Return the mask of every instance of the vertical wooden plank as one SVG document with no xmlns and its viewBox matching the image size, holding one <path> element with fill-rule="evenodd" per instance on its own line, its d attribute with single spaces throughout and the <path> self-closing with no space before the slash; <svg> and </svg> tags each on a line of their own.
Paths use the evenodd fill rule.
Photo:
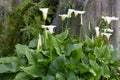
<svg viewBox="0 0 120 80">
<path fill-rule="evenodd" d="M 120 1 L 120 0 L 116 0 L 116 4 L 115 2 L 116 6 L 116 10 L 115 8 L 116 14 L 116 16 L 119 17 L 119 19 L 116 23 L 115 29 L 116 31 L 116 37 L 115 35 L 116 39 L 116 44 L 117 42 L 116 46 L 118 49 L 120 54 Z"/>
<path fill-rule="evenodd" d="M 4 0 L 0 0 L 0 6 L 3 6 L 4 4 Z"/>
<path fill-rule="evenodd" d="M 101 0 L 94 0 L 94 10 L 95 16 L 94 14 L 95 18 L 95 19 L 99 19 L 101 15 Z"/>
<path fill-rule="evenodd" d="M 102 14 L 100 15 L 106 15 L 110 16 L 110 8 L 111 10 L 110 6 L 112 5 L 109 5 L 110 0 L 101 0 L 101 8 Z"/>
</svg>

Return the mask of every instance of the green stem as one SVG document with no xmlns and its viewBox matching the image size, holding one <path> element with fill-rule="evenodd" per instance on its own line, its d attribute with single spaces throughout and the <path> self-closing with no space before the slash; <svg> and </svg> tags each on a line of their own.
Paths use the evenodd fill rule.
<svg viewBox="0 0 120 80">
<path fill-rule="evenodd" d="M 48 30 L 44 29 L 44 49 L 47 49 L 47 42 L 48 36 L 47 35 L 47 31 Z"/>
<path fill-rule="evenodd" d="M 70 19 L 67 19 L 67 20 L 65 31 L 68 27 L 68 20 Z"/>
<path fill-rule="evenodd" d="M 81 17 L 80 28 L 80 37 L 79 41 L 82 41 L 82 28 L 83 24 L 82 15 L 81 13 Z"/>
<path fill-rule="evenodd" d="M 62 21 L 62 33 L 64 30 L 64 21 Z"/>
<path fill-rule="evenodd" d="M 89 21 L 88 30 L 88 37 L 90 37 L 90 31 L 91 25 Z"/>
<path fill-rule="evenodd" d="M 52 34 L 50 34 L 50 58 L 52 61 Z"/>
<path fill-rule="evenodd" d="M 72 29 L 72 38 L 74 38 L 75 32 L 76 21 L 76 17 L 74 17 L 74 25 Z"/>
<path fill-rule="evenodd" d="M 82 14 L 81 15 L 81 25 L 83 25 L 83 21 Z"/>
</svg>

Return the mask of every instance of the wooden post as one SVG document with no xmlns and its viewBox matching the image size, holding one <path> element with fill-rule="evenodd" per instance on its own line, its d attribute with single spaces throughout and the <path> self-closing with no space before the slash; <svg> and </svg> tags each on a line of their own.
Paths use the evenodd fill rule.
<svg viewBox="0 0 120 80">
<path fill-rule="evenodd" d="M 116 23 L 115 30 L 116 28 L 116 37 L 115 35 L 116 39 L 116 46 L 118 49 L 120 53 L 120 0 L 115 0 L 116 4 L 115 2 L 116 6 L 115 11 L 116 11 L 116 15 L 119 19 Z"/>
</svg>

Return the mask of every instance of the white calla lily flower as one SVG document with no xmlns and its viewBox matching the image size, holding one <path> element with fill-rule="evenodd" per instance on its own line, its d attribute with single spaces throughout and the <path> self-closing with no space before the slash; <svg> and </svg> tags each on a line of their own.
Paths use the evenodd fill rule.
<svg viewBox="0 0 120 80">
<path fill-rule="evenodd" d="M 99 31 L 99 27 L 95 27 L 96 35 L 96 37 L 99 37 L 100 33 Z"/>
<path fill-rule="evenodd" d="M 76 18 L 78 15 L 78 14 L 82 14 L 81 15 L 85 13 L 85 11 L 81 11 L 75 10 L 74 13 Z"/>
<path fill-rule="evenodd" d="M 40 27 L 48 29 L 50 33 L 54 33 L 54 30 L 53 29 L 57 26 L 51 25 L 43 25 Z"/>
<path fill-rule="evenodd" d="M 106 22 L 107 21 L 108 24 L 112 23 L 110 22 L 112 21 L 120 19 L 118 18 L 113 16 L 113 17 L 106 16 L 102 16 L 102 20 L 103 18 Z"/>
<path fill-rule="evenodd" d="M 64 21 L 66 17 L 67 19 L 68 15 L 66 14 L 62 14 L 64 15 L 58 15 L 61 17 L 62 21 Z"/>
<path fill-rule="evenodd" d="M 38 45 L 41 46 L 42 46 L 42 42 L 41 35 L 39 33 Z"/>
<path fill-rule="evenodd" d="M 109 41 L 109 39 L 112 34 L 110 33 L 101 33 L 102 37 L 104 34 L 107 38 Z"/>
<path fill-rule="evenodd" d="M 105 32 L 111 32 L 112 34 L 113 30 L 114 29 L 109 29 L 111 28 L 107 29 L 104 29 Z"/>
<path fill-rule="evenodd" d="M 49 8 L 40 8 L 39 10 L 41 11 L 43 15 L 43 19 L 46 20 L 47 19 L 48 9 Z"/>
<path fill-rule="evenodd" d="M 71 18 L 71 14 L 76 10 L 73 9 L 68 9 L 68 14 L 67 12 L 68 18 Z"/>
</svg>

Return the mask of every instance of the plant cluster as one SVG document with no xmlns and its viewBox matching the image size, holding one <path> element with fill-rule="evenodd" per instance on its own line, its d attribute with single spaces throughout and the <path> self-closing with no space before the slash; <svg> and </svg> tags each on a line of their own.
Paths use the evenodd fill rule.
<svg viewBox="0 0 120 80">
<path fill-rule="evenodd" d="M 53 28 L 57 26 L 51 25 L 46 25 L 45 23 L 47 19 L 47 16 L 48 8 L 40 8 L 40 10 L 43 14 L 43 18 L 44 24 L 41 25 L 41 28 L 43 28 L 43 34 L 40 33 L 38 38 L 35 40 L 30 41 L 29 45 L 26 45 L 18 44 L 15 46 L 16 50 L 16 54 L 15 56 L 5 57 L 0 58 L 0 79 L 5 80 L 37 80 L 86 80 L 119 80 L 120 76 L 118 72 L 119 70 L 120 63 L 118 60 L 118 54 L 117 50 L 113 48 L 113 46 L 108 44 L 104 45 L 104 40 L 102 36 L 99 36 L 100 33 L 98 28 L 94 30 L 96 30 L 96 37 L 91 39 L 91 38 L 86 36 L 84 42 L 81 38 L 81 33 L 82 29 L 80 28 L 80 35 L 76 38 L 70 36 L 72 35 L 69 35 L 69 29 L 66 25 L 66 29 L 62 29 L 62 33 L 55 35 L 54 34 Z M 67 17 L 69 19 L 71 15 L 72 12 L 76 12 L 81 15 L 80 27 L 82 27 L 83 23 L 82 20 L 82 16 L 85 11 L 81 11 L 73 10 L 70 9 L 66 15 L 59 15 L 62 17 L 66 17 L 62 18 L 62 22 Z"/>
</svg>

